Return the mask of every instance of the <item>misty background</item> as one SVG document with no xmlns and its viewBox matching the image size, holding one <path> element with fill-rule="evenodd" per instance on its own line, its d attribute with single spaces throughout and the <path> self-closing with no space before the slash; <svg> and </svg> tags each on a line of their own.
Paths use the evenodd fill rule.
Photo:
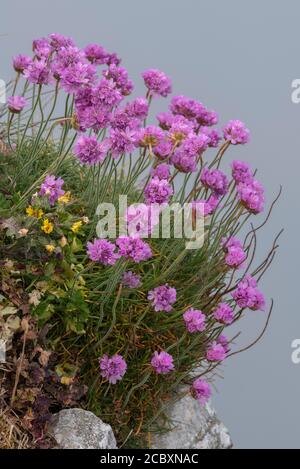
<svg viewBox="0 0 300 469">
<path fill-rule="evenodd" d="M 275 305 L 269 327 L 263 339 L 251 350 L 228 359 L 222 368 L 223 379 L 217 379 L 213 403 L 220 417 L 229 429 L 236 448 L 300 448 L 300 366 L 291 362 L 291 342 L 300 337 L 299 294 L 299 229 L 300 105 L 291 103 L 292 80 L 300 77 L 300 2 L 296 0 L 281 2 L 253 0 L 249 2 L 238 0 L 185 0 L 125 0 L 84 0 L 54 0 L 50 2 L 33 0 L 1 0 L 0 63 L 0 79 L 9 80 L 13 75 L 10 58 L 19 53 L 31 53 L 31 40 L 55 32 L 72 36 L 80 47 L 92 42 L 100 43 L 111 52 L 115 51 L 122 57 L 124 66 L 135 83 L 135 97 L 145 93 L 140 73 L 148 68 L 159 68 L 169 75 L 173 82 L 173 94 L 183 94 L 199 100 L 219 113 L 221 126 L 230 119 L 243 119 L 251 131 L 251 142 L 245 146 L 231 147 L 226 154 L 223 169 L 227 168 L 233 159 L 243 159 L 259 170 L 257 177 L 266 188 L 267 202 L 270 203 L 282 183 L 283 193 L 270 221 L 259 238 L 258 256 L 266 254 L 275 234 L 284 226 L 285 231 L 280 241 L 281 245 L 278 256 L 260 286 L 269 302 L 274 297 Z M 264 327 L 266 313 L 249 311 L 236 329 L 243 332 L 237 341 L 236 349 L 247 345 L 254 340 Z M 155 102 L 155 110 L 167 110 L 168 100 L 160 99 Z M 227 334 L 232 337 L 236 330 Z"/>
</svg>

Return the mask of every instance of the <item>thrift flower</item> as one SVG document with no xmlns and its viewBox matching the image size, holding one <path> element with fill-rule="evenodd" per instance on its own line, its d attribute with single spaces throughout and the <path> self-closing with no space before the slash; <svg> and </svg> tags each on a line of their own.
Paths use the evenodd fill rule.
<svg viewBox="0 0 300 469">
<path fill-rule="evenodd" d="M 244 279 L 239 282 L 236 289 L 232 294 L 233 299 L 236 301 L 237 305 L 241 308 L 248 308 L 252 310 L 263 310 L 265 305 L 265 300 L 263 294 L 258 290 L 257 286 L 257 282 L 254 278 L 247 274 Z"/>
<path fill-rule="evenodd" d="M 15 56 L 13 60 L 13 66 L 16 72 L 21 73 L 23 73 L 25 69 L 29 68 L 28 67 L 32 62 L 32 61 L 31 57 L 21 54 L 16 56 Z"/>
<path fill-rule="evenodd" d="M 233 237 L 231 237 L 227 240 L 223 241 L 223 248 L 226 253 L 225 260 L 226 265 L 227 265 L 232 268 L 239 268 L 243 267 L 243 263 L 247 256 L 239 240 Z"/>
<path fill-rule="evenodd" d="M 171 355 L 164 351 L 160 352 L 160 353 L 156 351 L 153 355 L 151 360 L 151 364 L 153 368 L 157 374 L 166 374 L 174 370 L 174 367 L 173 358 Z"/>
<path fill-rule="evenodd" d="M 142 76 L 144 80 L 145 85 L 153 96 L 158 95 L 163 97 L 167 97 L 171 93 L 172 89 L 171 81 L 169 77 L 164 73 L 156 69 L 149 69 L 142 73 Z"/>
<path fill-rule="evenodd" d="M 249 165 L 242 161 L 237 160 L 233 161 L 231 165 L 232 169 L 232 176 L 236 183 L 249 183 L 251 182 L 253 178 L 252 171 Z"/>
<path fill-rule="evenodd" d="M 155 311 L 162 311 L 169 312 L 173 309 L 172 306 L 176 301 L 176 289 L 171 287 L 167 284 L 160 286 L 155 288 L 151 291 L 148 292 L 148 300 L 151 301 Z"/>
<path fill-rule="evenodd" d="M 202 172 L 200 180 L 204 186 L 212 190 L 215 194 L 219 196 L 223 196 L 227 192 L 228 188 L 228 182 L 227 178 L 223 172 L 217 169 L 211 170 L 207 168 L 204 168 Z"/>
<path fill-rule="evenodd" d="M 170 183 L 165 179 L 160 179 L 157 177 L 155 177 L 150 180 L 144 191 L 144 195 L 145 199 L 148 204 L 162 204 L 168 202 L 170 198 L 173 193 L 173 189 Z"/>
<path fill-rule="evenodd" d="M 18 96 L 12 96 L 7 99 L 8 107 L 8 108 L 10 112 L 18 114 L 19 113 L 23 110 L 27 103 L 27 101 L 24 97 Z"/>
<path fill-rule="evenodd" d="M 250 133 L 249 129 L 246 128 L 244 123 L 239 120 L 230 120 L 223 130 L 224 138 L 232 144 L 234 145 L 239 144 L 245 144 L 249 141 L 250 137 Z"/>
<path fill-rule="evenodd" d="M 119 254 L 124 257 L 132 260 L 136 263 L 147 260 L 152 257 L 152 251 L 149 245 L 141 239 L 127 236 L 121 236 L 117 239 L 116 243 L 119 248 Z"/>
<path fill-rule="evenodd" d="M 208 401 L 210 398 L 212 394 L 211 387 L 206 381 L 199 378 L 194 381 L 192 385 L 191 392 L 192 396 L 199 401 L 200 404 L 204 406 Z"/>
<path fill-rule="evenodd" d="M 225 303 L 220 303 L 214 312 L 214 318 L 219 322 L 223 324 L 228 325 L 232 323 L 234 318 L 234 312 L 232 308 L 230 306 Z"/>
<path fill-rule="evenodd" d="M 206 357 L 208 361 L 216 362 L 223 361 L 226 357 L 226 352 L 224 348 L 220 343 L 214 342 L 211 344 L 210 344 L 208 348 L 206 353 Z"/>
<path fill-rule="evenodd" d="M 265 199 L 264 194 L 264 189 L 260 183 L 256 180 L 252 180 L 244 183 L 239 183 L 237 187 L 237 191 L 241 202 L 245 207 L 248 210 L 252 213 L 257 214 L 263 211 Z"/>
<path fill-rule="evenodd" d="M 200 310 L 196 310 L 192 308 L 190 308 L 183 314 L 183 318 L 187 329 L 189 333 L 201 332 L 205 330 L 205 315 Z"/>
<path fill-rule="evenodd" d="M 74 153 L 81 163 L 86 164 L 92 165 L 103 161 L 106 153 L 104 147 L 98 141 L 96 136 L 89 136 L 83 135 L 77 139 L 74 149 Z"/>
<path fill-rule="evenodd" d="M 102 358 L 99 359 L 100 373 L 102 377 L 107 379 L 111 384 L 116 384 L 116 382 L 122 379 L 126 372 L 127 366 L 126 362 L 122 356 L 118 354 L 116 354 L 111 357 L 105 354 Z"/>
<path fill-rule="evenodd" d="M 122 279 L 122 284 L 127 287 L 130 288 L 137 288 L 141 285 L 141 281 L 140 276 L 136 274 L 131 271 L 126 271 L 128 272 L 124 272 Z"/>
<path fill-rule="evenodd" d="M 95 241 L 87 243 L 87 253 L 89 257 L 92 261 L 99 262 L 104 265 L 114 265 L 119 257 L 119 255 L 115 252 L 116 248 L 115 244 L 105 239 L 93 239 Z"/>
</svg>

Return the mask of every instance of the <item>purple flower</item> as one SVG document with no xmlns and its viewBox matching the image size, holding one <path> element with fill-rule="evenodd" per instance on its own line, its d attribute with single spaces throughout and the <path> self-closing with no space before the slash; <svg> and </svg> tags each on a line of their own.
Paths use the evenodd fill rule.
<svg viewBox="0 0 300 469">
<path fill-rule="evenodd" d="M 151 301 L 155 311 L 162 311 L 169 312 L 173 309 L 172 304 L 176 302 L 176 289 L 171 287 L 167 284 L 160 286 L 155 288 L 151 291 L 148 292 L 148 300 Z"/>
<path fill-rule="evenodd" d="M 44 38 L 40 38 L 42 39 L 37 39 L 33 41 L 33 46 L 32 48 L 35 55 L 40 59 L 42 59 L 47 60 L 50 55 L 52 51 L 52 48 L 50 44 L 48 39 Z"/>
<path fill-rule="evenodd" d="M 234 312 L 233 310 L 228 304 L 224 303 L 220 303 L 214 312 L 214 318 L 219 322 L 223 324 L 228 325 L 232 323 L 234 318 Z"/>
<path fill-rule="evenodd" d="M 120 256 L 115 252 L 116 248 L 115 244 L 105 239 L 94 239 L 94 242 L 87 242 L 87 253 L 90 259 L 95 262 L 99 262 L 105 265 L 114 265 L 117 260 Z"/>
<path fill-rule="evenodd" d="M 113 64 L 111 65 L 110 65 L 108 69 L 103 71 L 103 75 L 106 79 L 111 80 L 109 79 L 113 80 L 116 85 L 116 86 L 124 96 L 130 95 L 133 89 L 133 82 L 129 79 L 128 74 L 128 72 L 122 67 L 118 67 L 117 65 Z"/>
<path fill-rule="evenodd" d="M 13 58 L 13 66 L 16 72 L 23 73 L 25 69 L 27 69 L 30 64 L 31 66 L 32 61 L 31 57 L 21 54 L 19 54 Z"/>
<path fill-rule="evenodd" d="M 247 183 L 251 182 L 253 178 L 252 171 L 249 165 L 246 163 L 242 161 L 234 160 L 231 165 L 232 169 L 232 176 L 236 183 Z"/>
<path fill-rule="evenodd" d="M 205 321 L 206 319 L 204 314 L 200 310 L 196 310 L 192 308 L 190 308 L 183 314 L 183 318 L 188 332 L 192 333 L 199 332 L 203 332 L 205 329 Z"/>
<path fill-rule="evenodd" d="M 54 175 L 50 175 L 46 176 L 45 180 L 42 184 L 39 193 L 39 195 L 44 196 L 46 195 L 49 199 L 50 205 L 54 205 L 55 201 L 65 193 L 65 192 L 62 188 L 64 181 L 62 178 L 57 178 L 56 179 Z"/>
<path fill-rule="evenodd" d="M 151 364 L 153 368 L 157 374 L 166 374 L 174 370 L 174 367 L 173 358 L 171 355 L 164 351 L 160 352 L 160 353 L 156 351 L 153 355 L 151 360 Z"/>
<path fill-rule="evenodd" d="M 217 195 L 221 196 L 225 194 L 227 194 L 226 193 L 228 189 L 228 181 L 226 175 L 221 171 L 217 169 L 211 170 L 207 168 L 204 168 L 202 172 L 200 180 L 204 186 L 210 189 Z"/>
<path fill-rule="evenodd" d="M 111 79 L 103 78 L 98 85 L 94 88 L 92 101 L 95 106 L 103 105 L 110 107 L 114 106 L 120 103 L 123 98 L 121 92 L 117 87 L 115 82 Z"/>
<path fill-rule="evenodd" d="M 230 351 L 229 344 L 227 337 L 223 334 L 222 334 L 218 337 L 217 342 L 219 344 L 221 344 L 224 349 L 226 354 Z"/>
<path fill-rule="evenodd" d="M 197 169 L 197 161 L 196 157 L 192 157 L 185 152 L 183 151 L 182 147 L 177 148 L 171 158 L 171 162 L 174 164 L 175 168 L 179 170 L 180 172 L 187 173 L 195 172 Z"/>
<path fill-rule="evenodd" d="M 145 242 L 139 238 L 135 238 L 127 236 L 121 236 L 117 239 L 116 243 L 119 248 L 120 255 L 126 258 L 131 259 L 136 263 L 147 260 L 152 257 L 152 251 L 149 245 Z"/>
<path fill-rule="evenodd" d="M 191 392 L 192 396 L 199 401 L 200 404 L 204 406 L 208 401 L 210 398 L 212 394 L 211 388 L 209 384 L 204 380 L 203 380 L 199 378 L 194 381 L 192 385 Z"/>
<path fill-rule="evenodd" d="M 200 112 L 197 117 L 197 122 L 202 126 L 212 126 L 218 123 L 218 115 L 215 111 L 211 111 L 203 107 L 203 108 Z"/>
<path fill-rule="evenodd" d="M 71 65 L 64 70 L 61 74 L 61 87 L 68 93 L 76 93 L 82 87 L 88 86 L 92 85 L 95 81 L 96 77 L 96 70 L 94 66 L 88 63 L 77 62 Z"/>
<path fill-rule="evenodd" d="M 126 213 L 126 217 L 128 233 L 130 237 L 136 237 L 141 238 L 150 236 L 152 234 L 155 227 L 159 221 L 159 217 L 161 209 L 160 206 L 154 205 L 148 205 L 142 203 L 138 204 L 134 204 L 129 206 Z"/>
<path fill-rule="evenodd" d="M 189 98 L 182 95 L 174 96 L 171 101 L 170 109 L 173 114 L 178 114 L 183 116 L 190 120 L 196 120 L 201 114 L 205 108 L 202 104 L 194 100 Z"/>
<path fill-rule="evenodd" d="M 150 180 L 144 191 L 144 195 L 145 199 L 148 204 L 162 204 L 168 202 L 173 193 L 173 189 L 169 182 L 165 179 L 160 179 L 157 177 L 155 177 Z"/>
<path fill-rule="evenodd" d="M 126 271 L 128 272 L 124 272 L 122 279 L 122 284 L 127 287 L 130 288 L 137 288 L 141 285 L 141 281 L 140 276 L 136 274 L 131 271 Z"/>
<path fill-rule="evenodd" d="M 213 129 L 206 127 L 201 127 L 200 132 L 205 135 L 209 138 L 208 146 L 213 148 L 217 148 L 221 140 L 221 136 L 219 131 L 217 129 Z"/>
<path fill-rule="evenodd" d="M 97 44 L 89 44 L 84 48 L 84 52 L 87 59 L 88 60 L 93 64 L 97 65 L 101 65 L 107 63 L 108 57 L 109 55 L 105 49 L 101 46 Z"/>
<path fill-rule="evenodd" d="M 249 275 L 246 275 L 244 279 L 239 282 L 236 289 L 232 294 L 233 299 L 236 301 L 237 305 L 241 308 L 248 308 L 252 310 L 263 310 L 265 305 L 265 300 L 263 295 L 257 287 L 257 283 L 255 279 Z"/>
<path fill-rule="evenodd" d="M 157 165 L 156 167 L 151 170 L 151 174 L 154 178 L 156 177 L 161 180 L 165 179 L 165 180 L 169 179 L 170 175 L 170 165 L 162 163 L 162 164 Z"/>
<path fill-rule="evenodd" d="M 27 100 L 24 97 L 20 96 L 10 96 L 7 101 L 8 105 L 8 109 L 13 113 L 20 113 L 27 104 Z"/>
<path fill-rule="evenodd" d="M 90 136 L 82 135 L 77 141 L 74 148 L 74 153 L 81 163 L 86 164 L 92 165 L 97 163 L 102 162 L 106 154 L 106 149 L 103 144 L 99 143 L 96 136 Z"/>
<path fill-rule="evenodd" d="M 220 202 L 220 198 L 212 193 L 208 200 L 198 199 L 200 200 L 193 201 L 193 209 L 203 217 L 204 216 L 205 217 L 210 215 L 215 211 L 218 206 Z"/>
<path fill-rule="evenodd" d="M 63 47 L 75 46 L 75 44 L 72 38 L 66 36 L 58 33 L 53 33 L 49 35 L 51 47 L 56 51 Z"/>
<path fill-rule="evenodd" d="M 63 74 L 65 73 L 66 69 L 79 63 L 85 63 L 85 57 L 82 51 L 76 47 L 72 46 L 68 47 L 64 47 L 60 49 L 57 53 L 54 61 L 51 66 L 53 74 L 55 78 L 60 79 Z"/>
<path fill-rule="evenodd" d="M 159 143 L 153 148 L 153 152 L 157 158 L 158 158 L 161 160 L 167 159 L 171 153 L 173 148 L 173 146 L 172 142 L 168 140 L 164 140 Z"/>
<path fill-rule="evenodd" d="M 193 157 L 203 153 L 207 148 L 209 143 L 209 137 L 203 134 L 200 135 L 192 134 L 186 139 L 185 139 L 180 148 L 186 155 L 187 156 Z"/>
<path fill-rule="evenodd" d="M 139 136 L 139 142 L 140 146 L 145 147 L 149 146 L 154 147 L 156 146 L 164 140 L 165 135 L 164 133 L 159 127 L 155 126 L 149 126 L 142 129 L 141 130 Z"/>
<path fill-rule="evenodd" d="M 115 129 L 110 129 L 109 139 L 113 156 L 118 156 L 125 153 L 129 153 L 133 152 L 138 145 L 138 132 L 127 127 L 125 130 Z"/>
<path fill-rule="evenodd" d="M 239 144 L 245 144 L 249 141 L 250 135 L 250 131 L 246 128 L 244 123 L 239 120 L 230 120 L 223 130 L 224 138 L 232 144 L 234 145 Z"/>
<path fill-rule="evenodd" d="M 251 213 L 258 214 L 264 210 L 265 197 L 264 196 L 264 189 L 260 183 L 256 180 L 252 180 L 244 183 L 239 183 L 237 187 L 238 195 L 242 203 Z"/>
<path fill-rule="evenodd" d="M 51 73 L 48 64 L 45 60 L 41 60 L 37 61 L 32 61 L 24 71 L 24 75 L 30 83 L 32 83 L 42 85 L 46 85 L 50 83 L 51 79 Z"/>
<path fill-rule="evenodd" d="M 142 97 L 138 97 L 133 101 L 126 104 L 125 110 L 128 115 L 133 118 L 137 118 L 141 120 L 145 119 L 148 115 L 149 107 L 148 103 L 146 99 Z"/>
<path fill-rule="evenodd" d="M 122 356 L 118 354 L 116 354 L 109 358 L 106 354 L 101 358 L 99 359 L 100 371 L 100 375 L 108 380 L 112 384 L 116 384 L 116 382 L 122 379 L 126 372 L 127 366 L 126 362 Z"/>
<path fill-rule="evenodd" d="M 214 342 L 210 344 L 207 350 L 206 354 L 206 358 L 208 361 L 217 362 L 223 361 L 226 357 L 226 352 L 224 348 L 220 343 Z"/>
<path fill-rule="evenodd" d="M 236 268 L 241 268 L 243 267 L 243 263 L 247 256 L 239 240 L 233 237 L 228 238 L 230 239 L 224 240 L 222 241 L 222 245 L 224 250 L 226 254 L 225 258 L 225 262 L 229 267 Z"/>
<path fill-rule="evenodd" d="M 145 85 L 149 91 L 153 95 L 158 95 L 163 97 L 167 97 L 171 93 L 172 89 L 171 82 L 170 78 L 164 73 L 162 71 L 155 69 L 149 69 L 142 73 L 142 76 L 144 80 Z"/>
</svg>

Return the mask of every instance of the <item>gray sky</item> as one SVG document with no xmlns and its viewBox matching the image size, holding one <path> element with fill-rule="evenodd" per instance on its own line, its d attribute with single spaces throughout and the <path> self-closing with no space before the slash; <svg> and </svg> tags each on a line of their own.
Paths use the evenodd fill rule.
<svg viewBox="0 0 300 469">
<path fill-rule="evenodd" d="M 208 0 L 150 0 L 103 1 L 54 0 L 50 2 L 33 0 L 1 0 L 2 27 L 0 36 L 1 52 L 1 78 L 8 79 L 11 75 L 11 56 L 21 52 L 29 54 L 32 39 L 55 31 L 70 35 L 82 46 L 90 42 L 99 42 L 109 50 L 118 52 L 136 85 L 136 93 L 143 93 L 140 72 L 149 67 L 160 68 L 172 77 L 175 94 L 184 94 L 200 100 L 219 112 L 222 124 L 232 118 L 243 119 L 251 130 L 252 137 L 250 145 L 231 148 L 226 159 L 245 159 L 260 170 L 258 177 L 265 186 L 269 202 L 282 183 L 285 192 L 271 221 L 261 236 L 259 251 L 262 255 L 267 249 L 274 233 L 284 226 L 285 232 L 282 238 L 279 256 L 261 284 L 267 298 L 273 297 L 276 303 L 270 326 L 262 342 L 250 351 L 230 359 L 223 368 L 225 379 L 217 382 L 218 391 L 213 400 L 219 415 L 230 430 L 235 446 L 239 448 L 300 448 L 299 426 L 300 418 L 300 366 L 291 363 L 291 341 L 300 337 L 300 325 L 297 289 L 299 274 L 298 223 L 299 191 L 300 105 L 291 104 L 291 80 L 300 77 L 300 32 L 299 28 L 300 4 L 298 0 L 274 1 Z M 260 312 L 249 312 L 237 329 L 244 331 L 239 340 L 239 347 L 252 341 L 263 327 L 266 315 Z M 161 100 L 156 104 L 157 109 L 164 110 L 168 103 Z"/>
</svg>

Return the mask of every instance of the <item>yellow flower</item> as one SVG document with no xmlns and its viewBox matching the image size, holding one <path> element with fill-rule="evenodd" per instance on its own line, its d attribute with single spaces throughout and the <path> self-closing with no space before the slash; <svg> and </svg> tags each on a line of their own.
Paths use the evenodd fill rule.
<svg viewBox="0 0 300 469">
<path fill-rule="evenodd" d="M 70 192 L 66 192 L 65 194 L 58 198 L 58 202 L 60 205 L 69 203 L 71 198 L 71 194 Z"/>
<path fill-rule="evenodd" d="M 77 233 L 80 229 L 82 225 L 82 221 L 77 221 L 79 222 L 76 222 L 72 225 L 71 230 L 73 233 Z"/>
<path fill-rule="evenodd" d="M 37 212 L 36 217 L 38 218 L 36 219 L 41 219 L 44 214 L 44 213 L 42 209 L 38 209 Z"/>
<path fill-rule="evenodd" d="M 35 210 L 34 210 L 32 206 L 28 206 L 26 209 L 26 213 L 28 217 L 34 217 Z"/>
<path fill-rule="evenodd" d="M 28 217 L 33 217 L 39 219 L 41 219 L 44 214 L 43 210 L 41 209 L 35 209 L 31 206 L 28 206 L 26 209 L 26 213 Z"/>
<path fill-rule="evenodd" d="M 41 229 L 43 231 L 47 234 L 49 234 L 53 231 L 53 227 L 54 228 L 52 223 L 50 222 L 49 221 L 47 217 L 43 222 Z"/>
<path fill-rule="evenodd" d="M 55 247 L 54 245 L 49 244 L 45 246 L 46 249 L 49 254 L 50 254 L 54 251 Z"/>
</svg>

